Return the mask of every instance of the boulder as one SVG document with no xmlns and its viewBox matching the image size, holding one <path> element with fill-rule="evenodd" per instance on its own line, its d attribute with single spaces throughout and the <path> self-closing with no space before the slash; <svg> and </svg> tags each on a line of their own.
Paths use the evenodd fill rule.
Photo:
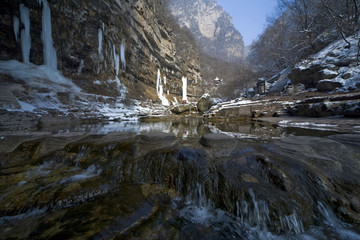
<svg viewBox="0 0 360 240">
<path fill-rule="evenodd" d="M 306 88 L 315 88 L 320 80 L 329 79 L 335 78 L 338 74 L 335 72 L 327 70 L 324 66 L 316 65 L 312 66 L 308 68 L 296 67 L 290 72 L 289 77 L 293 84 L 297 84 L 299 83 L 304 84 Z"/>
<path fill-rule="evenodd" d="M 176 114 L 178 114 L 191 111 L 195 107 L 191 104 L 180 104 L 178 105 L 177 105 L 170 109 L 170 111 Z"/>
<path fill-rule="evenodd" d="M 284 89 L 284 93 L 287 94 L 292 94 L 299 93 L 305 91 L 305 85 L 300 83 L 294 85 L 292 84 L 291 84 L 285 87 Z"/>
<path fill-rule="evenodd" d="M 335 89 L 343 87 L 341 86 L 343 85 L 339 82 L 328 80 L 322 80 L 318 82 L 317 86 L 317 90 L 322 92 L 331 91 L 335 90 Z"/>
<path fill-rule="evenodd" d="M 197 103 L 197 107 L 200 112 L 205 112 L 209 110 L 213 104 L 212 103 L 211 96 L 208 94 L 204 94 L 199 100 Z"/>
</svg>

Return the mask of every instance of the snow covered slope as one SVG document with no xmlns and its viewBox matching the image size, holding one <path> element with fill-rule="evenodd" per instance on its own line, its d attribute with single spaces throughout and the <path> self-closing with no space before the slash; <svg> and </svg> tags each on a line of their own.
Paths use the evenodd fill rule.
<svg viewBox="0 0 360 240">
<path fill-rule="evenodd" d="M 333 43 L 318 53 L 303 61 L 297 64 L 290 74 L 289 77 L 293 84 L 304 84 L 306 88 L 315 88 L 319 91 L 339 91 L 346 92 L 360 89 L 360 64 L 359 47 L 360 43 L 359 41 L 360 33 L 347 38 L 347 42 L 340 40 Z"/>
</svg>

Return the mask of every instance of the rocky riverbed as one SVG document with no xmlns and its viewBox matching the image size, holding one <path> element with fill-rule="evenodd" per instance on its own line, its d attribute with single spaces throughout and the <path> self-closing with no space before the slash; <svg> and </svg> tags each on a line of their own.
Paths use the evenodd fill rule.
<svg viewBox="0 0 360 240">
<path fill-rule="evenodd" d="M 216 133 L 215 126 L 207 126 L 197 121 L 173 123 L 150 123 L 154 126 L 160 124 L 163 131 L 152 131 L 144 125 L 127 128 L 136 130 L 121 132 L 115 131 L 116 127 L 103 126 L 99 127 L 79 126 L 70 132 L 58 129 L 46 132 L 2 132 L 0 143 L 1 166 L 0 203 L 0 232 L 3 239 L 15 238 L 53 239 L 59 237 L 75 238 L 164 239 L 305 239 L 359 239 L 360 205 L 360 164 L 360 136 L 356 134 L 328 134 L 324 137 L 306 136 L 292 136 L 285 132 L 276 139 L 245 138 Z"/>
</svg>

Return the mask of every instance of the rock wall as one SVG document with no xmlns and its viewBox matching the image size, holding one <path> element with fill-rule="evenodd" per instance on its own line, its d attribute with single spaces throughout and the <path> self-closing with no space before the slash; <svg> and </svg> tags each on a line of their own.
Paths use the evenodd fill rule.
<svg viewBox="0 0 360 240">
<path fill-rule="evenodd" d="M 191 52 L 186 62 L 181 62 L 177 57 L 173 33 L 160 16 L 165 13 L 160 0 L 131 0 L 127 1 L 113 0 L 98 1 L 94 0 L 65 0 L 61 1 L 49 0 L 21 0 L 17 1 L 7 0 L 0 2 L 0 60 L 6 60 L 15 59 L 23 62 L 20 32 L 25 28 L 25 24 L 21 20 L 20 3 L 29 9 L 31 45 L 30 56 L 30 62 L 39 65 L 44 64 L 42 33 L 43 2 L 48 2 L 51 13 L 52 36 L 55 50 L 57 54 L 57 69 L 61 71 L 65 77 L 71 78 L 77 85 L 87 92 L 118 97 L 120 93 L 118 78 L 126 87 L 128 92 L 126 97 L 143 100 L 148 99 L 157 100 L 156 82 L 158 69 L 160 69 L 164 94 L 170 99 L 182 96 L 182 85 L 181 78 L 184 76 L 188 78 L 188 95 L 195 97 L 201 96 L 202 86 L 198 53 L 196 49 Z M 166 84 L 163 79 L 166 75 Z"/>
</svg>

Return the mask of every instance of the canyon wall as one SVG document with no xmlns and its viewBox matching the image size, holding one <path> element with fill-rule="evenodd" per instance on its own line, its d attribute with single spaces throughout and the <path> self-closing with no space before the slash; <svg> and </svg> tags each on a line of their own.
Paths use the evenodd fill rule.
<svg viewBox="0 0 360 240">
<path fill-rule="evenodd" d="M 169 99 L 176 97 L 180 100 L 182 95 L 182 77 L 187 77 L 188 97 L 194 99 L 202 95 L 202 79 L 200 73 L 199 55 L 196 48 L 189 48 L 187 60 L 177 58 L 177 50 L 182 47 L 176 46 L 172 29 L 165 21 L 167 14 L 160 0 L 130 0 L 126 1 L 114 0 L 97 1 L 93 0 L 65 0 L 61 1 L 49 0 L 2 0 L 0 4 L 0 60 L 15 60 L 32 63 L 36 65 L 47 65 L 53 69 L 61 71 L 64 76 L 70 79 L 86 92 L 110 96 L 120 96 L 123 89 L 127 91 L 126 97 L 141 100 L 149 99 L 159 101 L 159 88 L 157 84 L 157 76 L 160 69 L 160 83 L 164 96 Z M 44 22 L 46 17 L 50 18 L 51 35 L 44 33 Z"/>
</svg>

